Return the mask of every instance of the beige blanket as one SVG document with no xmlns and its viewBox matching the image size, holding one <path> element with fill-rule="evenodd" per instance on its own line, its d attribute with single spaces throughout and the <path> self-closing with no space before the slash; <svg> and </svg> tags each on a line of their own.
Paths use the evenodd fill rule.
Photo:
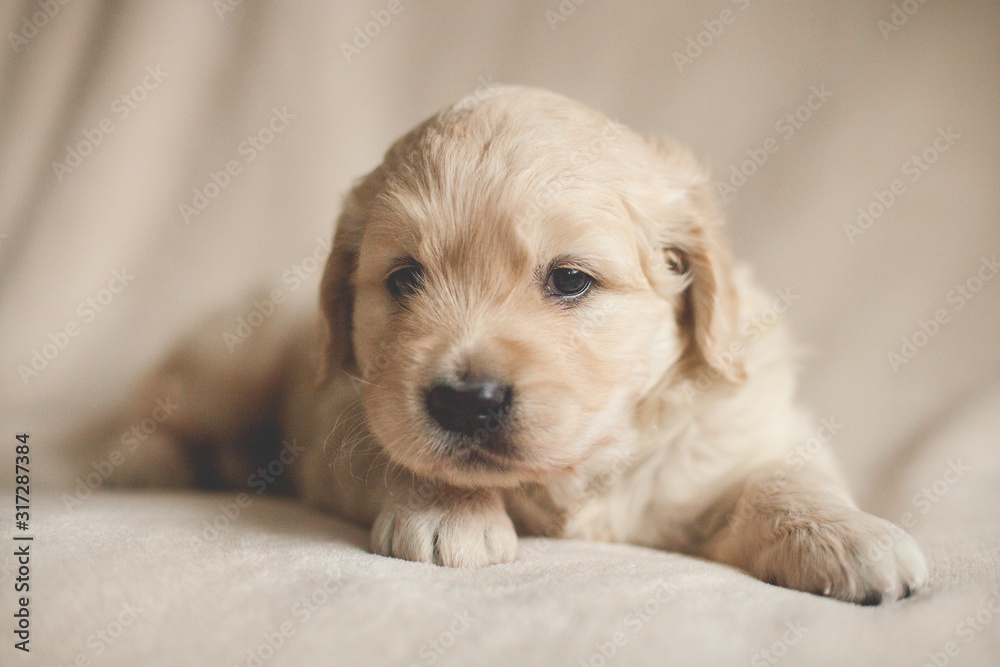
<svg viewBox="0 0 1000 667">
<path fill-rule="evenodd" d="M 808 3 L 541 0 L 492 4 L 382 0 L 364 3 L 196 2 L 73 2 L 34 0 L 0 6 L 0 470 L 0 665 L 412 665 L 813 664 L 1000 665 L 1000 133 L 1000 10 L 996 3 L 905 0 Z M 495 82 L 537 84 L 579 99 L 644 132 L 673 134 L 711 165 L 727 213 L 731 246 L 781 298 L 785 317 L 804 344 L 802 395 L 833 436 L 820 444 L 836 451 L 863 507 L 908 527 L 929 554 L 933 586 L 922 597 L 866 609 L 765 585 L 724 566 L 636 547 L 525 539 L 519 562 L 478 571 L 449 570 L 371 556 L 364 531 L 286 500 L 258 496 L 252 488 L 222 493 L 110 493 L 103 484 L 109 465 L 68 433 L 90 416 L 115 404 L 181 333 L 222 303 L 254 310 L 247 293 L 261 283 L 281 291 L 284 308 L 314 307 L 318 275 L 340 199 L 352 178 L 373 167 L 391 140 L 447 102 Z M 35 536 L 30 545 L 30 654 L 16 649 L 18 558 L 12 534 Z M 31 433 L 30 530 L 14 528 L 15 433 Z M 238 335 L 236 318 L 219 332 Z"/>
</svg>

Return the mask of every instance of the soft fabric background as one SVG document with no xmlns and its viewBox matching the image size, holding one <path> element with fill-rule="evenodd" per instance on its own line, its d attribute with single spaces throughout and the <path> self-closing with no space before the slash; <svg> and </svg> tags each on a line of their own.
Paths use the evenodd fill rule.
<svg viewBox="0 0 1000 667">
<path fill-rule="evenodd" d="M 12 480 L 14 433 L 32 434 L 32 654 L 11 649 L 14 565 L 10 519 L 1 517 L 0 663 L 125 665 L 492 664 L 996 664 L 1000 657 L 1000 278 L 990 266 L 1000 250 L 1000 9 L 995 2 L 763 2 L 745 0 L 700 3 L 545 0 L 534 3 L 406 2 L 323 2 L 9 2 L 0 7 L 0 430 L 5 488 Z M 115 494 L 100 490 L 68 507 L 62 490 L 87 487 L 67 463 L 104 464 L 68 433 L 91 415 L 116 404 L 182 333 L 222 303 L 250 313 L 249 289 L 271 283 L 289 299 L 281 308 L 313 307 L 320 258 L 349 181 L 373 167 L 393 138 L 460 96 L 502 82 L 540 85 L 581 100 L 644 132 L 673 134 L 711 165 L 719 183 L 768 145 L 767 160 L 725 198 L 730 243 L 766 286 L 795 296 L 783 315 L 804 345 L 802 398 L 837 427 L 830 441 L 863 507 L 911 527 L 932 562 L 932 589 L 916 600 L 864 609 L 767 586 L 728 568 L 679 556 L 624 546 L 526 540 L 518 563 L 476 571 L 452 571 L 367 555 L 366 532 L 287 501 L 227 494 Z M 189 221 L 181 212 L 233 160 L 238 173 Z M 850 238 L 844 227 L 881 199 L 898 178 L 895 200 L 859 235 Z M 260 153 L 242 143 L 272 123 L 281 129 Z M 907 362 L 894 368 L 887 355 L 904 351 L 904 338 L 921 345 Z M 54 169 L 72 147 L 86 153 L 68 169 Z M 343 51 L 367 25 L 372 34 L 354 54 Z M 926 153 L 925 171 L 912 160 Z"/>
</svg>

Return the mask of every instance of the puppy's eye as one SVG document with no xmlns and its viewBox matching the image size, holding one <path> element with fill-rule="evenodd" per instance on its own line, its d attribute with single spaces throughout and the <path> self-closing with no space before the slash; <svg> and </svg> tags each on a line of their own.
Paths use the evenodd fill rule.
<svg viewBox="0 0 1000 667">
<path fill-rule="evenodd" d="M 688 272 L 688 260 L 685 253 L 675 248 L 668 248 L 664 254 L 666 263 L 669 270 L 674 273 L 682 275 Z"/>
<path fill-rule="evenodd" d="M 386 281 L 387 288 L 394 298 L 401 299 L 416 293 L 419 289 L 423 281 L 423 269 L 418 265 L 408 265 L 395 270 L 388 277 Z"/>
<path fill-rule="evenodd" d="M 551 271 L 547 280 L 546 287 L 550 294 L 565 297 L 573 297 L 581 295 L 587 291 L 593 284 L 593 278 L 581 270 L 569 268 L 558 268 Z"/>
</svg>

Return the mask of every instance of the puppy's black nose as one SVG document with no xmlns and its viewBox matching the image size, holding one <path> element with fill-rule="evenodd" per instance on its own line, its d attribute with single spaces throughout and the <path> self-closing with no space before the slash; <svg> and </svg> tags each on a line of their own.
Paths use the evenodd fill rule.
<svg viewBox="0 0 1000 667">
<path fill-rule="evenodd" d="M 468 381 L 441 381 L 431 387 L 426 394 L 426 402 L 428 413 L 445 430 L 467 436 L 482 437 L 488 440 L 490 435 L 499 429 L 509 410 L 512 398 L 512 390 L 509 385 L 493 379 L 481 378 Z"/>
</svg>

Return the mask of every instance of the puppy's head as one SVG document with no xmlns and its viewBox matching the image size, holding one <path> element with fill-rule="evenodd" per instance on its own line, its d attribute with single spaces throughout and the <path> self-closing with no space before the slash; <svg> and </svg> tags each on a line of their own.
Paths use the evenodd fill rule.
<svg viewBox="0 0 1000 667">
<path fill-rule="evenodd" d="M 392 460 L 420 474 L 462 486 L 513 485 L 577 466 L 597 451 L 628 438 L 636 406 L 651 393 L 697 372 L 724 380 L 738 381 L 742 370 L 724 357 L 734 329 L 735 303 L 726 255 L 717 235 L 717 217 L 703 176 L 687 152 L 663 141 L 650 141 L 563 97 L 535 90 L 507 87 L 486 98 L 460 102 L 424 123 L 391 147 L 381 165 L 358 183 L 347 198 L 322 283 L 321 298 L 327 325 L 326 374 L 349 373 L 359 379 L 368 426 Z"/>
</svg>

